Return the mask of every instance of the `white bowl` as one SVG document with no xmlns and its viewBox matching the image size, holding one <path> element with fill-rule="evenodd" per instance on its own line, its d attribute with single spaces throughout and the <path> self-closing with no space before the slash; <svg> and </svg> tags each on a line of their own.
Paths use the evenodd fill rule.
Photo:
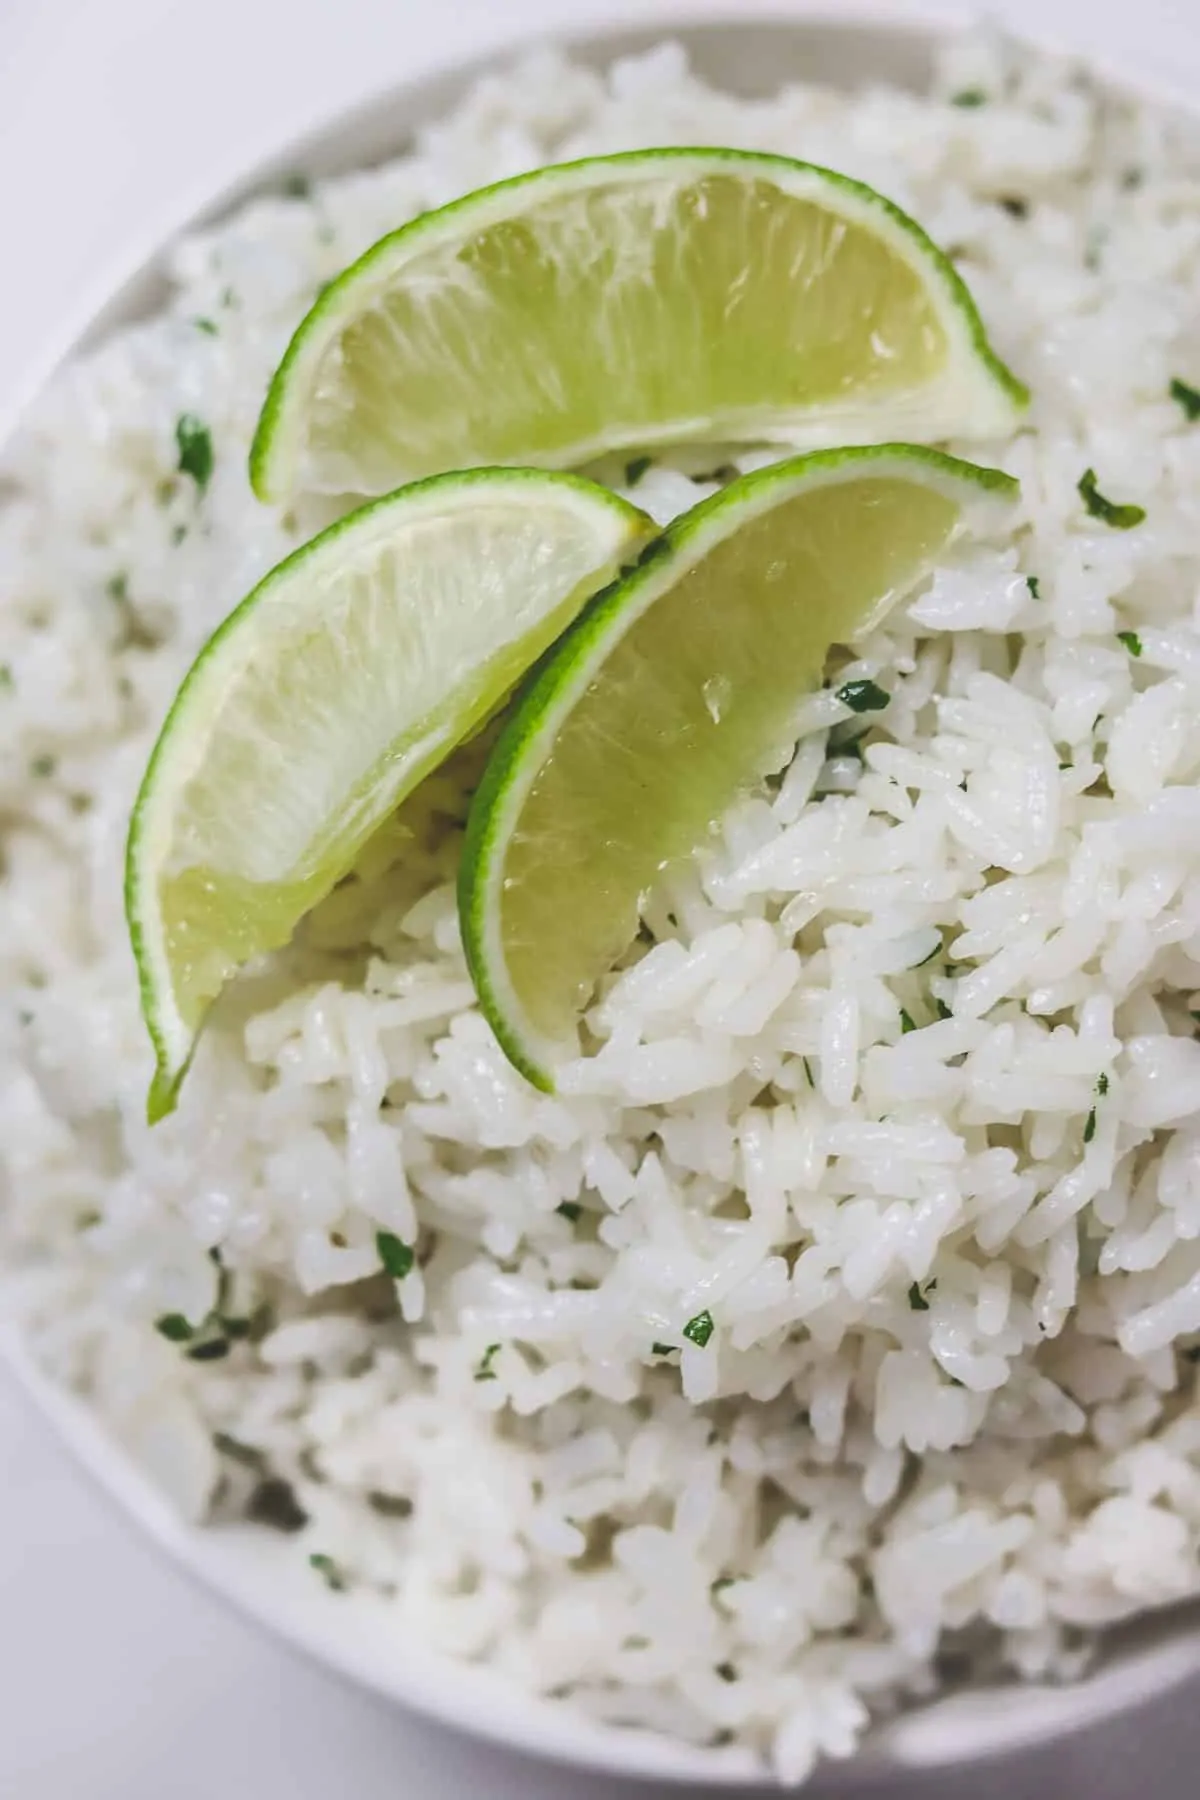
<svg viewBox="0 0 1200 1800">
<path fill-rule="evenodd" d="M 678 1779 L 693 1785 L 742 1787 L 762 1772 L 745 1751 L 699 1751 L 648 1733 L 592 1724 L 562 1705 L 523 1693 L 486 1668 L 456 1663 L 409 1641 L 385 1602 L 364 1594 L 330 1596 L 285 1541 L 252 1526 L 202 1530 L 186 1525 L 83 1404 L 45 1379 L 12 1337 L 0 1341 L 0 1355 L 97 1483 L 179 1566 L 246 1615 L 333 1671 L 410 1709 L 514 1749 L 620 1775 Z M 1113 1717 L 1200 1675 L 1200 1624 L 1191 1609 L 1178 1609 L 1116 1632 L 1094 1674 L 1066 1688 L 1013 1685 L 964 1691 L 930 1703 L 875 1729 L 861 1755 L 843 1769 L 843 1780 L 996 1759 Z M 726 87 L 752 96 L 802 76 L 848 86 L 876 78 L 918 87 L 927 75 L 933 39 L 928 25 L 778 19 L 669 26 L 686 45 L 696 67 Z M 455 69 L 371 100 L 304 138 L 289 143 L 191 217 L 175 221 L 178 229 L 222 212 L 290 168 L 331 175 L 399 153 L 416 128 L 446 112 L 480 69 Z M 75 338 L 76 349 L 155 309 L 166 293 L 160 258 L 155 254 L 122 283 Z M 577 52 L 597 64 L 650 45 L 664 35 L 662 27 L 588 35 L 572 44 Z"/>
</svg>

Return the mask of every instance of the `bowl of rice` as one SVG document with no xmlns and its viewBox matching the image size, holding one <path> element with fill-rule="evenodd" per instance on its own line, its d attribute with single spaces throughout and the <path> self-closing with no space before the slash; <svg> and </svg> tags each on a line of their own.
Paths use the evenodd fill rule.
<svg viewBox="0 0 1200 1800">
<path fill-rule="evenodd" d="M 0 1289 L 10 1361 L 104 1487 L 182 1564 L 257 1619 L 364 1686 L 501 1743 L 603 1769 L 709 1783 L 802 1782 L 828 1757 L 865 1771 L 965 1762 L 1069 1731 L 1200 1673 L 1200 1130 L 1200 556 L 1199 129 L 1164 100 L 1125 95 L 1076 64 L 994 35 L 779 22 L 603 36 L 388 96 L 259 171 L 119 293 L 13 434 L 0 474 L 0 667 L 5 847 Z M 1033 391 L 1028 416 L 988 457 L 1022 484 L 1005 539 L 963 546 L 855 652 L 890 704 L 853 739 L 815 718 L 785 772 L 735 806 L 707 851 L 646 899 L 639 941 L 592 1009 L 604 1072 L 539 1094 L 505 1061 L 477 1007 L 457 928 L 453 885 L 462 824 L 451 795 L 401 861 L 371 859 L 217 1010 L 174 1116 L 146 1126 L 148 1063 L 121 902 L 125 827 L 147 753 L 186 665 L 237 599 L 296 543 L 297 518 L 251 496 L 245 458 L 268 377 L 315 292 L 385 231 L 501 175 L 615 150 L 702 142 L 775 152 L 836 168 L 883 191 L 919 220 L 969 283 L 998 351 Z M 622 479 L 661 524 L 716 490 L 711 461 L 665 451 Z M 380 1228 L 419 1248 L 401 1281 L 379 1266 Z M 651 1346 L 646 1321 L 700 1317 L 710 1329 Z M 719 461 L 737 473 L 767 458 L 726 444 Z"/>
</svg>

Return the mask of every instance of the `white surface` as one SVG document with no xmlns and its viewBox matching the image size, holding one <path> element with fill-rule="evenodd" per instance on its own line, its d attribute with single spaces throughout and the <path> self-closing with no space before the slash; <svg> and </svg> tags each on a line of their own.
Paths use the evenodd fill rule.
<svg viewBox="0 0 1200 1800">
<path fill-rule="evenodd" d="M 633 1790 L 516 1762 L 400 1716 L 302 1665 L 194 1591 L 106 1509 L 0 1375 L 0 1795 L 35 1800 L 209 1800 L 215 1793 L 264 1800 L 313 1800 L 348 1789 L 356 1800 L 430 1800 L 477 1791 L 487 1800 L 597 1800 Z M 413 0 L 0 0 L 0 218 L 5 222 L 5 281 L 0 297 L 0 417 L 119 273 L 136 263 L 165 225 L 275 144 L 370 90 L 518 35 L 522 23 L 568 22 L 572 30 L 602 20 L 732 13 L 744 0 L 448 0 L 439 8 Z M 1052 1789 L 1093 1800 L 1123 1800 L 1137 1789 L 1167 1800 L 1191 1799 L 1200 1732 L 1186 1703 L 1140 1716 L 1045 1759 L 1031 1758 L 970 1784 L 973 1800 L 1033 1800 Z M 1200 68 L 1200 28 L 1191 1 L 992 0 L 992 12 L 1170 82 Z M 826 13 L 905 11 L 882 0 L 826 0 Z M 922 1800 L 950 1800 L 959 1783 L 922 1780 Z M 915 0 L 925 15 L 954 14 L 953 0 Z M 755 0 L 753 12 L 787 12 L 788 0 Z"/>
</svg>

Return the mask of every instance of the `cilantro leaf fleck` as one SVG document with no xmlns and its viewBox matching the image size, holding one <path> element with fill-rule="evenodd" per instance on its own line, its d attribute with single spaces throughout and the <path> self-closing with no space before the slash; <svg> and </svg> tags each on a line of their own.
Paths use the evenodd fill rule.
<svg viewBox="0 0 1200 1800">
<path fill-rule="evenodd" d="M 838 689 L 836 697 L 854 712 L 859 714 L 871 711 L 881 711 L 889 705 L 891 696 L 871 679 L 860 679 L 848 682 Z"/>
<path fill-rule="evenodd" d="M 706 1347 L 714 1332 L 715 1324 L 710 1311 L 705 1310 L 689 1320 L 683 1328 L 683 1336 L 701 1348 Z"/>
<path fill-rule="evenodd" d="M 376 1236 L 376 1247 L 383 1267 L 387 1274 L 397 1281 L 402 1280 L 411 1272 L 415 1259 L 414 1250 L 389 1231 L 377 1231 Z"/>
<path fill-rule="evenodd" d="M 1169 390 L 1170 397 L 1181 407 L 1188 422 L 1195 422 L 1200 419 L 1200 391 L 1178 378 L 1173 378 L 1170 383 Z"/>
<path fill-rule="evenodd" d="M 214 465 L 214 454 L 209 430 L 194 414 L 184 413 L 177 420 L 175 430 L 178 458 L 177 466 L 180 473 L 191 476 L 200 491 L 204 491 L 211 477 Z"/>
</svg>

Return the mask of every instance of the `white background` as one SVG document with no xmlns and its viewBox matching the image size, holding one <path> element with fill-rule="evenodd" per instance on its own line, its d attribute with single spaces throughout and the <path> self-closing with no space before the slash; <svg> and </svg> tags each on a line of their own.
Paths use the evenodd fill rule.
<svg viewBox="0 0 1200 1800">
<path fill-rule="evenodd" d="M 482 1800 L 605 1800 L 634 1790 L 509 1759 L 425 1725 L 347 1689 L 239 1623 L 156 1558 L 87 1486 L 43 1425 L 0 1373 L 0 1800 L 326 1800 L 446 1800 L 476 1791 Z M 260 155 L 350 102 L 455 55 L 471 56 L 536 24 L 738 11 L 740 0 L 339 0 L 0 0 L 0 422 L 117 278 L 136 264 L 164 229 Z M 1200 1748 L 1200 1694 L 1165 1703 L 1047 1756 L 1025 1758 L 987 1776 L 912 1783 L 923 1800 L 1039 1800 L 1051 1791 L 1077 1800 L 1194 1800 Z M 991 0 L 990 12 L 1181 87 L 1200 74 L 1200 12 L 1186 0 Z M 954 0 L 825 0 L 824 13 L 955 13 Z M 787 11 L 786 0 L 758 0 L 747 11 Z"/>
</svg>

